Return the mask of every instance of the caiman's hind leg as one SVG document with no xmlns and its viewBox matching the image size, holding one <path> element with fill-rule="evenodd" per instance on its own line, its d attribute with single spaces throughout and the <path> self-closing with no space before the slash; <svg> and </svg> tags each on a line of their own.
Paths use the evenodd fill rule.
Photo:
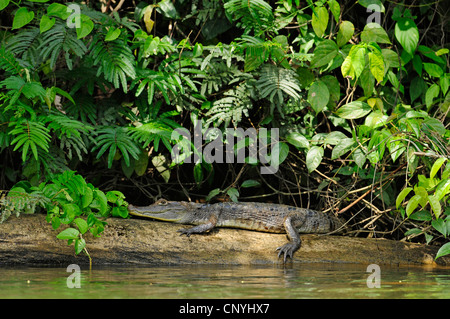
<svg viewBox="0 0 450 319">
<path fill-rule="evenodd" d="M 195 226 L 191 228 L 179 229 L 178 232 L 182 233 L 179 235 L 186 235 L 188 238 L 191 234 L 196 233 L 203 233 L 208 231 L 214 228 L 217 222 L 217 218 L 213 215 L 206 223 Z"/>
<path fill-rule="evenodd" d="M 278 257 L 279 257 L 284 254 L 284 263 L 286 263 L 287 257 L 293 258 L 293 256 L 294 252 L 298 250 L 301 246 L 301 240 L 299 235 L 296 229 L 293 224 L 293 217 L 290 216 L 285 219 L 284 225 L 287 235 L 290 240 L 290 242 L 284 245 L 277 248 L 276 250 L 279 250 Z"/>
</svg>

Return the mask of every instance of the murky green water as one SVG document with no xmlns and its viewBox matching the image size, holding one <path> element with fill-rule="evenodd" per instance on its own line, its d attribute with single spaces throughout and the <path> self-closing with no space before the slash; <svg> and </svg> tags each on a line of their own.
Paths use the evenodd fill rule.
<svg viewBox="0 0 450 319">
<path fill-rule="evenodd" d="M 76 272 L 67 272 L 67 268 L 0 267 L 0 298 L 197 298 L 201 299 L 214 298 L 425 298 L 450 298 L 450 269 L 430 269 L 415 267 L 401 268 L 380 265 L 379 278 L 380 288 L 368 288 L 367 281 L 370 275 L 369 283 L 376 283 L 375 273 L 367 272 L 367 265 L 303 264 L 297 264 L 290 267 L 272 266 L 189 266 L 139 267 L 95 267 L 90 271 L 82 266 L 80 274 L 80 288 L 68 288 L 68 285 L 76 285 Z"/>
</svg>

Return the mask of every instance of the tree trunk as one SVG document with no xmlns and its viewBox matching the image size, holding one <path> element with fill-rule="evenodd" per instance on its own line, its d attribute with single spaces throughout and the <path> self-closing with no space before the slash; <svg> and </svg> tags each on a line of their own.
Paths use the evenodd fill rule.
<svg viewBox="0 0 450 319">
<path fill-rule="evenodd" d="M 286 235 L 233 229 L 216 229 L 205 235 L 180 236 L 177 230 L 185 226 L 183 225 L 139 219 L 122 219 L 110 218 L 104 232 L 100 238 L 94 238 L 89 234 L 85 234 L 88 250 L 93 260 L 93 265 L 108 264 L 145 264 L 149 265 L 174 264 L 282 264 L 282 259 L 277 258 L 276 248 L 287 242 Z M 439 247 L 381 239 L 356 238 L 341 236 L 302 235 L 302 247 L 295 253 L 293 262 L 325 262 L 379 264 L 407 264 L 450 265 L 450 258 L 446 256 L 433 261 Z M 18 218 L 12 216 L 0 226 L 0 264 L 38 264 L 53 265 L 84 264 L 89 262 L 87 257 L 82 253 L 75 255 L 73 246 L 68 246 L 66 240 L 60 240 L 55 237 L 59 231 L 54 231 L 43 215 L 22 215 Z"/>
</svg>

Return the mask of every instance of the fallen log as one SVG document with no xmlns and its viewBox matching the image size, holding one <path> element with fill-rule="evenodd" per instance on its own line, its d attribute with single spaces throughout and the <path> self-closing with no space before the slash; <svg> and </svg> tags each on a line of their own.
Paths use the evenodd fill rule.
<svg viewBox="0 0 450 319">
<path fill-rule="evenodd" d="M 273 234 L 235 229 L 220 228 L 205 235 L 194 235 L 188 238 L 176 232 L 181 226 L 176 224 L 136 219 L 122 219 L 110 218 L 104 232 L 100 238 L 94 238 L 89 234 L 85 234 L 88 249 L 95 265 L 116 264 L 152 265 L 175 264 L 281 264 L 282 260 L 277 258 L 275 249 L 286 242 L 286 236 L 282 234 Z M 357 238 L 342 236 L 302 235 L 302 246 L 294 256 L 294 263 L 306 262 L 310 263 L 319 262 L 405 265 L 450 265 L 450 258 L 446 256 L 433 261 L 439 247 L 382 239 Z M 22 215 L 18 218 L 12 216 L 0 226 L 0 265 L 11 264 L 55 265 L 82 264 L 90 263 L 84 254 L 75 255 L 73 246 L 68 246 L 66 241 L 57 239 L 56 235 L 62 230 L 55 231 L 45 220 L 45 216 L 40 214 Z"/>
</svg>

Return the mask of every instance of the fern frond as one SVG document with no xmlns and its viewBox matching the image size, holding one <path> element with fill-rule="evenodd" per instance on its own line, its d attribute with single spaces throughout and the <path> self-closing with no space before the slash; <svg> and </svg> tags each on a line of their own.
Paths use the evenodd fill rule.
<svg viewBox="0 0 450 319">
<path fill-rule="evenodd" d="M 109 150 L 108 157 L 108 168 L 112 168 L 112 163 L 116 154 L 116 151 L 119 150 L 122 155 L 125 162 L 127 166 L 130 166 L 130 155 L 136 160 L 141 151 L 135 143 L 133 139 L 128 135 L 128 131 L 126 127 L 112 126 L 105 126 L 98 130 L 97 131 L 98 135 L 95 140 L 97 145 L 93 147 L 92 151 L 99 149 L 96 159 L 100 158 L 107 150 Z"/>
<path fill-rule="evenodd" d="M 256 86 L 263 99 L 269 96 L 269 100 L 274 104 L 281 106 L 284 101 L 284 97 L 283 93 L 294 99 L 298 100 L 301 98 L 300 93 L 301 89 L 295 72 L 284 68 L 280 68 L 269 64 L 263 66 L 260 73 L 260 79 L 256 82 Z"/>
<path fill-rule="evenodd" d="M 94 36 L 93 40 L 89 48 L 91 57 L 93 58 L 94 65 L 99 65 L 97 73 L 97 76 L 104 75 L 105 79 L 113 84 L 115 88 L 119 88 L 122 84 L 122 90 L 126 93 L 128 89 L 127 82 L 127 76 L 133 80 L 136 78 L 135 59 L 131 50 L 126 40 L 126 37 L 121 36 L 113 41 L 103 41 L 104 37 L 101 33 Z"/>
<path fill-rule="evenodd" d="M 54 67 L 61 52 L 65 52 L 64 56 L 69 69 L 72 69 L 73 62 L 70 57 L 70 54 L 74 54 L 79 57 L 83 57 L 87 50 L 87 49 L 83 41 L 78 39 L 75 30 L 67 27 L 65 22 L 59 21 L 49 30 L 43 34 L 43 42 L 38 48 L 41 52 L 43 60 L 50 58 L 50 68 Z"/>
<path fill-rule="evenodd" d="M 15 127 L 8 133 L 16 138 L 11 142 L 11 145 L 17 144 L 13 150 L 14 151 L 21 149 L 22 155 L 22 160 L 24 163 L 27 157 L 28 150 L 30 147 L 35 159 L 37 160 L 39 159 L 37 147 L 38 147 L 47 152 L 48 152 L 49 148 L 50 136 L 48 128 L 45 127 L 43 123 L 35 121 L 31 121 L 26 119 L 22 119 L 16 122 L 12 122 L 8 125 Z"/>
<path fill-rule="evenodd" d="M 272 28 L 274 23 L 274 16 L 272 7 L 266 2 L 262 0 L 232 0 L 225 3 L 224 7 L 228 14 L 233 15 L 233 21 L 241 20 L 237 24 L 238 27 L 244 28 L 247 33 L 252 29 L 258 35 Z"/>
<path fill-rule="evenodd" d="M 8 39 L 6 45 L 6 49 L 12 53 L 23 61 L 27 61 L 30 66 L 36 66 L 40 65 L 42 61 L 41 52 L 38 48 L 42 42 L 42 37 L 40 33 L 39 27 L 22 30 L 12 37 Z"/>
<path fill-rule="evenodd" d="M 2 69 L 8 72 L 12 75 L 19 75 L 21 72 L 22 68 L 16 59 L 14 55 L 14 54 L 9 51 L 3 46 L 0 49 L 0 69 Z"/>
<path fill-rule="evenodd" d="M 136 81 L 132 81 L 131 88 L 133 88 L 139 82 L 135 95 L 136 97 L 140 95 L 147 86 L 148 102 L 149 105 L 153 103 L 154 94 L 156 89 L 160 92 L 164 99 L 167 104 L 172 104 L 168 94 L 170 91 L 173 95 L 182 94 L 186 93 L 183 86 L 180 78 L 177 74 L 161 71 L 155 71 L 147 69 L 139 69 Z"/>
<path fill-rule="evenodd" d="M 59 139 L 64 135 L 70 138 L 73 136 L 79 138 L 81 137 L 81 134 L 87 134 L 95 128 L 84 123 L 70 118 L 64 114 L 60 114 L 53 112 L 46 116 L 44 116 L 40 121 L 44 123 L 51 122 L 48 126 L 48 130 L 53 130 L 57 135 Z"/>
<path fill-rule="evenodd" d="M 61 150 L 67 149 L 67 158 L 72 159 L 72 149 L 76 152 L 81 162 L 83 160 L 82 153 L 87 154 L 88 152 L 85 141 L 82 137 L 90 137 L 89 134 L 94 128 L 84 123 L 70 118 L 63 114 L 51 113 L 40 120 L 44 123 L 50 122 L 47 128 L 52 131 L 54 131 L 56 135 L 60 140 L 60 146 Z"/>
<path fill-rule="evenodd" d="M 36 190 L 29 194 L 23 187 L 18 187 L 14 186 L 8 193 L 8 195 L 0 198 L 0 224 L 4 222 L 12 213 L 15 213 L 17 217 L 23 212 L 29 214 L 35 212 L 37 206 L 44 207 L 51 201 L 40 190 Z"/>
<path fill-rule="evenodd" d="M 75 119 L 80 119 L 84 123 L 88 123 L 88 119 L 92 124 L 96 124 L 97 116 L 97 112 L 96 105 L 91 95 L 86 95 L 80 94 L 74 97 L 76 104 L 70 103 L 65 109 L 70 116 Z"/>
<path fill-rule="evenodd" d="M 206 115 L 211 117 L 205 122 L 208 124 L 214 122 L 216 127 L 224 123 L 224 127 L 228 127 L 230 121 L 233 121 L 235 127 L 242 119 L 242 115 L 249 116 L 248 111 L 253 105 L 251 97 L 254 97 L 254 91 L 253 87 L 247 81 L 224 93 L 225 97 L 214 102 L 213 105 Z"/>
<path fill-rule="evenodd" d="M 203 79 L 201 86 L 200 92 L 203 96 L 207 93 L 209 95 L 213 93 L 218 92 L 223 86 L 227 84 L 240 72 L 235 64 L 230 69 L 224 62 L 220 61 L 221 62 L 211 63 L 207 70 L 203 75 L 199 75 L 198 77 Z"/>
<path fill-rule="evenodd" d="M 144 148 L 153 142 L 154 147 L 156 152 L 157 150 L 158 152 L 159 144 L 161 140 L 169 151 L 171 150 L 171 135 L 174 129 L 161 121 L 153 121 L 142 125 L 137 127 L 129 128 L 131 135 L 137 142 L 142 143 Z"/>
</svg>

